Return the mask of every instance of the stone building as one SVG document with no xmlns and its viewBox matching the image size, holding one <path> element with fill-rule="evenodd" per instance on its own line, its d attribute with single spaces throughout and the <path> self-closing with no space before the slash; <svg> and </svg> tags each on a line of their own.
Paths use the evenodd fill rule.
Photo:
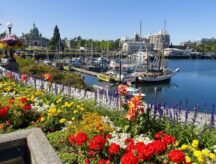
<svg viewBox="0 0 216 164">
<path fill-rule="evenodd" d="M 149 43 L 152 44 L 153 44 L 155 50 L 160 50 L 164 48 L 168 48 L 170 45 L 170 36 L 167 31 L 165 31 L 161 30 L 161 31 L 157 33 L 151 34 L 147 37 Z"/>
<path fill-rule="evenodd" d="M 48 39 L 44 38 L 40 32 L 39 34 L 39 31 L 35 24 L 33 24 L 33 28 L 29 30 L 31 31 L 30 32 L 26 34 L 22 34 L 21 40 L 22 39 L 24 41 L 25 45 L 30 46 L 45 47 L 47 47 L 48 43 Z"/>
<path fill-rule="evenodd" d="M 145 50 L 151 51 L 153 48 L 153 44 L 146 43 L 143 41 L 126 41 L 126 42 L 122 44 L 122 51 L 128 54 L 132 54 L 139 51 L 139 50 L 143 51 L 147 51 Z"/>
</svg>

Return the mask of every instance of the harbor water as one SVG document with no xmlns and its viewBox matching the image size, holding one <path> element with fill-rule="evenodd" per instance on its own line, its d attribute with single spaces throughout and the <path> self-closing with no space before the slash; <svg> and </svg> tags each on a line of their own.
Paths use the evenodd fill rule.
<svg viewBox="0 0 216 164">
<path fill-rule="evenodd" d="M 182 59 L 180 60 L 170 60 L 168 61 L 170 69 L 175 70 L 176 68 L 180 68 L 180 72 L 173 76 L 169 84 L 159 84 L 155 85 L 145 84 L 138 84 L 137 87 L 141 87 L 143 92 L 147 95 L 143 99 L 148 103 L 153 103 L 157 102 L 157 103 L 171 107 L 178 108 L 184 108 L 182 109 L 190 108 L 190 110 L 194 110 L 195 107 L 200 109 L 198 111 L 207 112 L 211 112 L 213 107 L 216 102 L 216 60 L 196 60 Z M 88 83 L 93 84 L 97 82 L 97 78 L 85 75 L 85 81 Z"/>
</svg>

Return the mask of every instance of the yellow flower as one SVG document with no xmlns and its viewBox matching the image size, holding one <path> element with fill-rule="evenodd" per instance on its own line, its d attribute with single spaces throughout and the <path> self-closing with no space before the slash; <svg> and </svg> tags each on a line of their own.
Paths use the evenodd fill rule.
<svg viewBox="0 0 216 164">
<path fill-rule="evenodd" d="M 59 104 L 62 100 L 62 98 L 58 98 L 60 99 L 57 99 L 56 103 Z"/>
<path fill-rule="evenodd" d="M 35 97 L 36 96 L 32 95 L 30 100 L 33 101 L 34 101 Z"/>
<path fill-rule="evenodd" d="M 35 96 L 39 96 L 43 94 L 44 93 L 38 90 L 35 92 Z"/>
<path fill-rule="evenodd" d="M 195 150 L 193 154 L 194 156 L 198 158 L 201 157 L 202 157 L 202 152 L 199 150 Z"/>
<path fill-rule="evenodd" d="M 191 158 L 189 156 L 185 156 L 186 163 L 187 162 L 191 162 Z"/>
<path fill-rule="evenodd" d="M 74 121 L 75 119 L 75 117 L 72 117 L 71 120 Z"/>
<path fill-rule="evenodd" d="M 204 161 L 203 157 L 199 157 L 197 158 L 199 162 L 203 163 Z"/>
<path fill-rule="evenodd" d="M 203 152 L 201 153 L 207 157 L 209 156 L 210 151 L 208 149 L 204 149 L 201 151 Z"/>
<path fill-rule="evenodd" d="M 63 119 L 60 119 L 59 123 L 60 121 L 60 124 L 64 124 L 67 120 L 65 118 L 61 118 Z"/>
<path fill-rule="evenodd" d="M 78 113 L 78 110 L 74 110 L 73 112 L 74 114 Z"/>
<path fill-rule="evenodd" d="M 199 141 L 197 140 L 193 140 L 192 143 L 192 147 L 197 148 L 199 143 Z"/>
<path fill-rule="evenodd" d="M 188 147 L 188 145 L 184 144 L 181 146 L 181 150 L 186 150 Z"/>
<path fill-rule="evenodd" d="M 48 116 L 56 116 L 62 111 L 58 110 L 55 106 L 54 106 L 50 107 L 50 109 L 48 111 Z"/>
<path fill-rule="evenodd" d="M 211 159 L 215 159 L 216 157 L 216 155 L 214 153 L 210 153 L 209 156 Z"/>
<path fill-rule="evenodd" d="M 84 111 L 85 110 L 82 106 L 80 109 L 80 111 Z"/>
<path fill-rule="evenodd" d="M 46 118 L 42 117 L 40 118 L 40 122 L 42 122 L 46 120 L 44 119 Z"/>
</svg>

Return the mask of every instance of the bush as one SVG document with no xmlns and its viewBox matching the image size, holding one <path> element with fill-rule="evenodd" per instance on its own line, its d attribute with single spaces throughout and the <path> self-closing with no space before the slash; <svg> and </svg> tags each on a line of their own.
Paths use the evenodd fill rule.
<svg viewBox="0 0 216 164">
<path fill-rule="evenodd" d="M 43 74 L 47 73 L 51 74 L 53 78 L 53 82 L 60 84 L 71 86 L 81 89 L 85 87 L 84 81 L 83 80 L 80 75 L 73 73 L 66 73 L 59 70 L 55 67 L 53 66 L 49 66 L 44 64 L 40 64 L 36 63 L 34 59 L 25 59 L 17 56 L 16 59 L 17 62 L 19 66 L 19 72 L 21 73 L 25 73 L 31 76 L 38 78 L 43 78 Z"/>
</svg>

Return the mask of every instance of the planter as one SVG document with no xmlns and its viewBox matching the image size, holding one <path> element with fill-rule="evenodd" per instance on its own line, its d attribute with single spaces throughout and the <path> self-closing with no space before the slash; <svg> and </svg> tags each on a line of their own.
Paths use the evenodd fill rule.
<svg viewBox="0 0 216 164">
<path fill-rule="evenodd" d="M 0 163 L 4 164 L 15 163 L 37 164 L 60 164 L 62 163 L 56 153 L 43 133 L 40 128 L 31 128 L 33 129 L 21 130 L 7 134 L 4 134 L 0 136 Z"/>
</svg>

